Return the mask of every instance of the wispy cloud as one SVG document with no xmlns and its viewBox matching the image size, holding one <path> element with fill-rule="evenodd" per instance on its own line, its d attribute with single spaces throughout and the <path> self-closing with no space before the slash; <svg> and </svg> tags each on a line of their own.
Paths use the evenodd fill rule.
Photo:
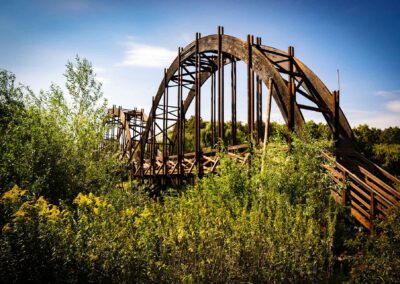
<svg viewBox="0 0 400 284">
<path fill-rule="evenodd" d="M 149 45 L 138 43 L 132 40 L 130 40 L 125 44 L 127 48 L 124 53 L 124 59 L 116 66 L 132 66 L 152 68 L 157 68 L 168 67 L 176 56 L 177 52 L 164 47 Z"/>
<path fill-rule="evenodd" d="M 386 108 L 391 111 L 394 112 L 400 112 L 400 100 L 393 100 L 386 103 Z"/>
<path fill-rule="evenodd" d="M 357 109 L 345 108 L 344 106 L 343 110 L 351 126 L 355 127 L 361 124 L 366 124 L 372 127 L 383 128 L 391 127 L 396 126 L 400 126 L 400 113 L 389 113 L 385 111 L 361 110 Z"/>
<path fill-rule="evenodd" d="M 375 93 L 376 96 L 387 97 L 400 97 L 400 90 L 391 90 L 387 91 L 383 90 L 380 90 Z"/>
<path fill-rule="evenodd" d="M 106 76 L 106 72 L 107 72 L 105 68 L 97 66 L 98 67 L 93 67 L 93 70 L 96 75 L 96 79 L 102 83 L 102 84 L 109 83 L 110 81 L 108 77 Z"/>
</svg>

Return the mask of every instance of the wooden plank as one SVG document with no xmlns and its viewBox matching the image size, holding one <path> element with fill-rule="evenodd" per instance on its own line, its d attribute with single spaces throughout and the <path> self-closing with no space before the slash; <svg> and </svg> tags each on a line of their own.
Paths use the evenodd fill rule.
<svg viewBox="0 0 400 284">
<path fill-rule="evenodd" d="M 304 109 L 317 112 L 326 113 L 330 113 L 330 110 L 325 108 L 319 107 L 315 107 L 301 104 L 297 104 L 297 105 L 300 109 Z"/>
<path fill-rule="evenodd" d="M 370 206 L 369 205 L 369 203 L 368 203 L 353 191 L 350 191 L 350 193 L 351 197 L 355 199 L 366 207 Z"/>
<path fill-rule="evenodd" d="M 361 154 L 357 153 L 357 156 L 361 159 L 366 163 L 371 164 L 381 173 L 386 177 L 396 184 L 399 185 L 400 185 L 400 179 L 399 179 L 388 172 L 376 164 L 369 160 Z"/>
<path fill-rule="evenodd" d="M 351 206 L 356 209 L 357 209 L 357 211 L 361 213 L 368 219 L 370 219 L 370 213 L 365 210 L 370 210 L 370 207 L 369 207 L 365 209 L 363 208 L 357 203 L 353 200 L 351 202 Z"/>
<path fill-rule="evenodd" d="M 357 211 L 356 209 L 352 208 L 351 209 L 351 215 L 363 225 L 366 229 L 371 230 L 371 224 L 369 220 L 368 220 Z"/>
<path fill-rule="evenodd" d="M 380 186 L 387 190 L 389 193 L 394 195 L 400 198 L 400 192 L 398 191 L 394 188 L 387 184 L 372 173 L 366 169 L 364 165 L 363 166 L 360 162 L 347 158 L 348 159 L 344 158 L 348 161 L 351 162 L 357 162 L 357 169 L 366 176 L 371 179 Z"/>
<path fill-rule="evenodd" d="M 352 189 L 359 193 L 367 199 L 369 199 L 370 198 L 369 193 L 370 192 L 366 193 L 365 190 L 363 190 L 356 184 L 352 181 L 350 181 L 349 185 L 350 185 Z"/>
<path fill-rule="evenodd" d="M 388 193 L 374 183 L 370 181 L 366 178 L 365 179 L 366 184 L 367 184 L 377 191 L 377 192 L 382 193 L 382 195 L 388 199 L 393 202 L 393 205 L 398 205 L 399 201 L 393 196 L 389 193 Z"/>
<path fill-rule="evenodd" d="M 370 192 L 374 192 L 382 196 L 383 194 L 383 197 L 393 204 L 397 202 L 394 198 L 381 190 L 378 192 L 377 192 L 367 184 L 363 181 L 351 171 L 341 164 L 338 163 L 338 168 L 339 166 L 342 170 L 346 171 L 349 176 L 350 177 L 360 185 Z"/>
<path fill-rule="evenodd" d="M 241 144 L 239 145 L 229 146 L 228 149 L 228 151 L 230 151 L 242 149 L 246 149 L 250 146 L 247 144 Z"/>
</svg>

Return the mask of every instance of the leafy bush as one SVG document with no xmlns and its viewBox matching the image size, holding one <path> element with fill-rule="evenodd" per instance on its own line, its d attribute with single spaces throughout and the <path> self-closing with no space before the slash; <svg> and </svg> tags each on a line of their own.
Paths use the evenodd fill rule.
<svg viewBox="0 0 400 284">
<path fill-rule="evenodd" d="M 400 174 L 400 144 L 375 144 L 373 147 L 373 154 L 372 159 L 375 161 L 379 161 L 379 164 L 384 168 L 385 168 L 392 173 L 399 176 Z"/>
<path fill-rule="evenodd" d="M 37 197 L 42 195 L 54 202 L 58 202 L 59 199 L 70 200 L 80 192 L 98 191 L 107 188 L 115 183 L 115 170 L 118 169 L 117 160 L 111 151 L 98 151 L 103 138 L 105 127 L 102 122 L 107 113 L 106 102 L 102 100 L 101 85 L 96 80 L 90 63 L 77 57 L 75 62 L 68 62 L 65 76 L 67 81 L 66 85 L 71 103 L 69 103 L 60 87 L 52 85 L 49 91 L 36 95 L 27 88 L 14 86 L 14 76 L 6 71 L 1 71 L 0 83 L 1 95 L 0 105 L 1 109 L 5 109 L 6 117 L 1 123 L 0 164 L 0 194 L 16 184 L 28 190 Z"/>
<path fill-rule="evenodd" d="M 385 222 L 378 224 L 377 231 L 370 235 L 360 234 L 353 240 L 347 242 L 349 249 L 353 251 L 354 255 L 352 261 L 351 281 L 357 283 L 369 282 L 370 283 L 398 283 L 400 276 L 400 225 L 399 221 L 400 215 L 400 208 L 398 207 L 392 210 Z"/>
<path fill-rule="evenodd" d="M 295 139 L 292 153 L 287 152 L 284 145 L 271 144 L 267 150 L 268 167 L 261 173 L 253 168 L 258 168 L 260 162 L 257 158 L 253 159 L 251 168 L 223 158 L 217 175 L 208 176 L 180 192 L 172 190 L 165 193 L 159 202 L 149 198 L 143 190 L 134 185 L 134 191 L 123 189 L 114 189 L 100 195 L 78 193 L 70 207 L 65 204 L 52 205 L 42 197 L 19 201 L 21 194 L 16 194 L 14 210 L 3 228 L 0 261 L 3 281 L 29 280 L 33 281 L 104 282 L 170 282 L 291 281 L 320 281 L 330 277 L 332 270 L 333 258 L 332 249 L 336 210 L 328 196 L 331 184 L 319 166 L 318 150 L 320 145 L 307 145 Z M 9 202 L 10 191 L 2 196 L 2 202 Z"/>
<path fill-rule="evenodd" d="M 383 130 L 375 128 L 371 128 L 366 125 L 361 125 L 353 129 L 356 142 L 361 152 L 368 158 L 389 171 L 389 172 L 398 176 L 400 175 L 400 168 L 399 164 L 400 156 L 400 127 L 390 127 Z"/>
</svg>

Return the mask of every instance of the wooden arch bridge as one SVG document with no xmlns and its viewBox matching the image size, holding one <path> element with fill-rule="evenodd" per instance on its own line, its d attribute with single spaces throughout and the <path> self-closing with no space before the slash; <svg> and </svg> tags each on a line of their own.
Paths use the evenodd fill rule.
<svg viewBox="0 0 400 284">
<path fill-rule="evenodd" d="M 400 180 L 361 155 L 354 146 L 352 130 L 339 104 L 339 91 L 330 92 L 321 80 L 304 64 L 294 54 L 294 47 L 289 47 L 287 52 L 261 44 L 261 39 L 248 35 L 246 41 L 224 34 L 223 27 L 218 27 L 217 34 L 202 37 L 198 32 L 195 40 L 184 48 L 179 48 L 175 59 L 165 71 L 157 92 L 152 99 L 152 107 L 147 117 L 142 109 L 124 109 L 114 106 L 110 111 L 111 117 L 108 123 L 112 125 L 106 138 L 118 139 L 123 157 L 132 167 L 132 177 L 143 179 L 148 178 L 163 184 L 170 182 L 180 183 L 181 180 L 216 172 L 219 161 L 219 142 L 224 141 L 227 145 L 227 155 L 244 162 L 250 154 L 250 144 L 263 145 L 268 138 L 272 97 L 273 98 L 289 130 L 301 133 L 305 123 L 302 110 L 314 111 L 322 114 L 332 132 L 335 143 L 335 154 L 323 154 L 334 162 L 324 166 L 334 181 L 341 185 L 347 185 L 345 190 L 332 191 L 332 195 L 338 202 L 351 208 L 351 213 L 365 228 L 372 229 L 375 219 L 384 219 L 391 207 L 399 205 L 400 199 Z M 242 108 L 247 107 L 247 136 L 249 143 L 241 144 L 238 138 L 237 62 L 244 62 L 246 67 L 247 87 L 247 104 L 238 106 Z M 203 109 L 201 104 L 206 96 L 209 101 L 203 104 L 211 108 L 207 111 L 210 115 L 210 129 L 201 131 Z M 188 125 L 187 115 L 190 108 L 194 109 L 194 125 Z M 190 142 L 184 134 L 191 128 Z M 230 111 L 229 124 L 225 120 L 225 113 Z M 229 137 L 226 137 L 226 126 L 230 128 Z M 192 144 L 194 149 L 189 149 L 188 142 Z M 207 135 L 208 145 L 204 142 Z"/>
</svg>

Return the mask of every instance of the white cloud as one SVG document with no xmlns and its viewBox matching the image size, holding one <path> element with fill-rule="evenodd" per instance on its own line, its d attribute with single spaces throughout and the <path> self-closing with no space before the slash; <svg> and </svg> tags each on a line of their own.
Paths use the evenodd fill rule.
<svg viewBox="0 0 400 284">
<path fill-rule="evenodd" d="M 400 100 L 393 100 L 386 103 L 386 108 L 391 111 L 394 112 L 400 112 Z"/>
<path fill-rule="evenodd" d="M 109 83 L 110 81 L 110 79 L 104 74 L 107 73 L 106 69 L 103 67 L 96 66 L 98 67 L 93 67 L 93 70 L 96 75 L 96 79 L 102 83 L 102 84 Z"/>
<path fill-rule="evenodd" d="M 106 71 L 107 70 L 103 67 L 95 66 L 94 65 L 93 70 L 96 74 L 105 73 Z"/>
<path fill-rule="evenodd" d="M 103 84 L 111 82 L 109 81 L 111 80 L 107 77 L 100 76 L 96 76 L 97 80 L 101 82 Z"/>
<path fill-rule="evenodd" d="M 382 90 L 375 92 L 375 95 L 385 97 L 399 97 L 400 95 L 400 90 L 393 90 L 389 91 Z"/>
<path fill-rule="evenodd" d="M 121 66 L 133 66 L 153 68 L 157 68 L 168 67 L 172 62 L 177 55 L 177 51 L 173 51 L 164 47 L 141 44 L 130 40 L 126 45 L 128 49 L 124 51 L 125 55 L 124 60 L 116 65 Z"/>
<path fill-rule="evenodd" d="M 384 112 L 385 111 L 379 111 L 350 109 L 342 108 L 351 126 L 355 127 L 361 124 L 366 124 L 372 127 L 382 128 L 386 128 L 392 126 L 400 126 L 400 114 Z"/>
</svg>

